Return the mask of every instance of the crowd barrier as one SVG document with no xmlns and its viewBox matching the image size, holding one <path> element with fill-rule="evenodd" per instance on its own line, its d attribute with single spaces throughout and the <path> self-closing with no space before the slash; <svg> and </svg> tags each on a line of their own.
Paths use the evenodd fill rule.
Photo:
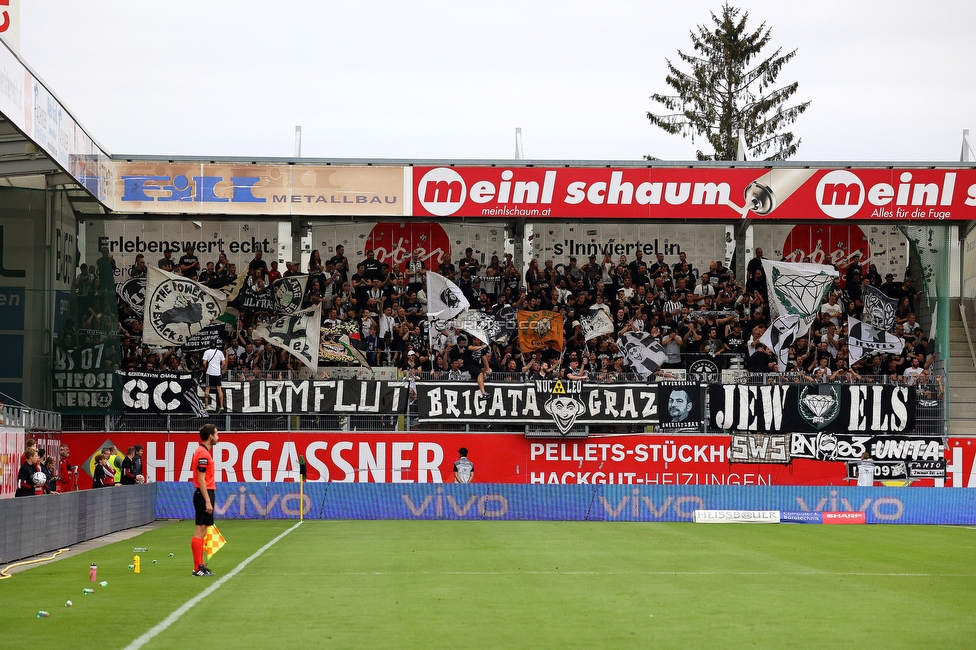
<svg viewBox="0 0 976 650">
<path fill-rule="evenodd" d="M 835 511 L 864 512 L 868 523 L 935 524 L 976 525 L 976 490 L 940 489 L 777 486 L 522 485 L 506 484 L 379 484 L 305 483 L 303 496 L 295 482 L 278 483 L 218 483 L 215 509 L 218 519 L 298 519 L 303 502 L 305 519 L 545 520 L 590 521 L 642 521 L 691 522 L 696 509 L 733 510 L 769 510 L 814 512 Z M 193 519 L 192 483 L 159 482 L 156 517 Z"/>
<path fill-rule="evenodd" d="M 0 519 L 3 523 L 0 529 L 0 566 L 26 557 L 66 547 L 87 540 L 154 521 L 158 483 L 143 485 L 121 486 L 108 489 L 85 490 L 53 495 L 44 495 L 16 498 L 0 499 Z"/>
</svg>

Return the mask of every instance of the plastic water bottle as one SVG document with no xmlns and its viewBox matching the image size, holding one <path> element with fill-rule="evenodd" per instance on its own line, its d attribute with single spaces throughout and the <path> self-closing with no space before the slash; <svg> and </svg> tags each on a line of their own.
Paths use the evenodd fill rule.
<svg viewBox="0 0 976 650">
<path fill-rule="evenodd" d="M 50 614 L 46 611 L 41 610 L 36 614 L 37 618 L 46 618 L 50 617 Z"/>
<path fill-rule="evenodd" d="M 93 594 L 95 593 L 93 589 L 84 589 L 82 593 L 85 595 Z"/>
<path fill-rule="evenodd" d="M 106 587 L 108 586 L 108 582 L 106 581 L 101 581 L 103 582 L 99 583 L 101 587 Z"/>
<path fill-rule="evenodd" d="M 90 582 L 97 582 L 97 566 L 94 562 L 90 566 Z"/>
<path fill-rule="evenodd" d="M 148 551 L 148 548 L 144 547 L 137 547 L 133 548 L 133 553 L 143 553 Z"/>
</svg>

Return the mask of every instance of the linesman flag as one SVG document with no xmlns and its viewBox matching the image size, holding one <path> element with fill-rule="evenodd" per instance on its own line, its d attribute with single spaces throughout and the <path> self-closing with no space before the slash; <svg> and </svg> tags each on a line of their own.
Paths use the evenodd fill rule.
<svg viewBox="0 0 976 650">
<path fill-rule="evenodd" d="M 204 551 L 208 560 L 227 542 L 215 526 L 211 525 L 207 529 L 204 539 Z"/>
<path fill-rule="evenodd" d="M 517 316 L 519 341 L 522 352 L 528 353 L 543 349 L 547 347 L 559 351 L 563 350 L 564 340 L 564 328 L 562 316 L 557 312 L 545 310 L 535 311 L 518 310 Z"/>
</svg>

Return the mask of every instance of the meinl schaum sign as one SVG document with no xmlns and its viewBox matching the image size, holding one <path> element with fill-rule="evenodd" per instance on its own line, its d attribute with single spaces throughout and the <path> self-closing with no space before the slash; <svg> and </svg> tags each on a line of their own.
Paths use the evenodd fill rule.
<svg viewBox="0 0 976 650">
<path fill-rule="evenodd" d="M 716 219 L 725 220 L 742 218 L 787 220 L 862 219 L 901 223 L 969 219 L 976 218 L 976 169 L 862 168 L 685 167 L 607 168 L 588 167 L 532 168 L 498 166 L 486 167 L 414 167 L 413 215 L 422 216 L 564 218 Z"/>
<path fill-rule="evenodd" d="M 405 413 L 408 399 L 408 386 L 406 382 L 353 380 L 284 380 L 280 381 L 265 380 L 246 382 L 222 382 L 227 413 L 268 414 L 298 414 L 321 413 L 394 415 Z M 215 398 L 212 390 L 211 401 Z"/>
<path fill-rule="evenodd" d="M 896 386 L 837 384 L 781 385 L 712 384 L 709 388 L 711 426 L 716 429 L 743 432 L 807 432 L 830 431 L 838 432 L 907 433 L 914 431 L 917 396 L 915 387 Z"/>
<path fill-rule="evenodd" d="M 440 423 L 483 422 L 489 420 L 523 424 L 552 425 L 563 435 L 577 425 L 634 424 L 655 424 L 659 423 L 657 387 L 641 383 L 592 384 L 574 380 L 548 380 L 519 383 L 486 383 L 484 394 L 475 382 L 418 382 L 417 389 L 421 422 Z"/>
</svg>

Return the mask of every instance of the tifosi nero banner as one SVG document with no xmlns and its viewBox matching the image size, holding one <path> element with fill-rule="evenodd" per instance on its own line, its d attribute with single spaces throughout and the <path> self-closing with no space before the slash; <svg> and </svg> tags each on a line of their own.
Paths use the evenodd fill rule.
<svg viewBox="0 0 976 650">
<path fill-rule="evenodd" d="M 596 424 L 654 424 L 659 422 L 657 406 L 657 387 L 645 384 L 619 384 L 599 385 L 570 380 L 518 383 L 486 383 L 484 394 L 474 382 L 418 382 L 417 389 L 421 422 L 482 422 L 488 420 L 553 426 L 564 435 L 574 426 Z"/>
<path fill-rule="evenodd" d="M 820 431 L 853 432 L 913 432 L 915 427 L 916 391 L 914 387 L 894 386 L 830 384 L 792 385 L 728 385 L 714 384 L 709 387 L 711 425 L 716 429 L 746 432 L 815 432 Z"/>
<path fill-rule="evenodd" d="M 498 166 L 494 167 L 414 167 L 414 216 L 592 218 L 735 219 L 739 218 L 796 220 L 855 219 L 884 220 L 899 223 L 968 219 L 976 218 L 976 169 L 924 169 L 708 168 L 526 168 Z"/>
</svg>

